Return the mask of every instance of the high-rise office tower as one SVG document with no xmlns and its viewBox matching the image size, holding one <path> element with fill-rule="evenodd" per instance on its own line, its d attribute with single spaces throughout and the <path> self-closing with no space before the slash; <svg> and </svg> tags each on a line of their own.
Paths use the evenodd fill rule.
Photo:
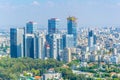
<svg viewBox="0 0 120 80">
<path fill-rule="evenodd" d="M 63 49 L 66 48 L 73 48 L 74 46 L 74 38 L 73 34 L 67 34 L 63 35 Z"/>
<path fill-rule="evenodd" d="M 34 38 L 35 38 L 34 34 L 25 34 L 24 37 L 24 51 L 25 55 L 23 56 L 27 57 L 36 58 L 35 49 Z"/>
<path fill-rule="evenodd" d="M 96 43 L 96 35 L 94 35 L 94 33 L 91 29 L 88 33 L 88 47 L 93 47 Z"/>
<path fill-rule="evenodd" d="M 62 36 L 59 34 L 50 34 L 52 35 L 47 35 L 46 39 L 47 37 L 47 42 L 50 46 L 50 58 L 57 59 L 55 60 L 60 60 L 61 53 L 63 48 Z"/>
<path fill-rule="evenodd" d="M 43 34 L 36 34 L 34 39 L 35 41 L 34 45 L 35 43 L 35 48 L 36 58 L 43 59 L 45 59 L 45 43 L 46 39 L 45 41 L 45 35 Z"/>
<path fill-rule="evenodd" d="M 29 57 L 34 58 L 44 59 L 45 57 L 45 36 L 42 34 L 25 34 L 24 37 L 24 45 L 25 43 L 24 48 L 25 57 Z"/>
<path fill-rule="evenodd" d="M 24 29 L 22 28 L 11 28 L 10 31 L 10 56 L 13 58 L 24 57 L 23 46 L 23 41 Z"/>
<path fill-rule="evenodd" d="M 77 18 L 73 17 L 68 17 L 67 20 L 67 26 L 68 34 L 73 34 L 74 38 L 74 46 L 78 45 L 77 44 L 77 20 L 76 22 Z"/>
<path fill-rule="evenodd" d="M 96 43 L 97 39 L 97 38 L 95 34 L 94 35 L 94 40 L 93 44 L 96 45 L 97 41 Z"/>
<path fill-rule="evenodd" d="M 52 18 L 48 20 L 48 34 L 58 33 L 56 32 L 58 32 L 59 22 L 60 20 L 56 18 Z"/>
<path fill-rule="evenodd" d="M 37 23 L 31 21 L 27 23 L 26 26 L 26 33 L 28 34 L 32 34 L 37 32 L 37 27 L 38 29 Z"/>
</svg>

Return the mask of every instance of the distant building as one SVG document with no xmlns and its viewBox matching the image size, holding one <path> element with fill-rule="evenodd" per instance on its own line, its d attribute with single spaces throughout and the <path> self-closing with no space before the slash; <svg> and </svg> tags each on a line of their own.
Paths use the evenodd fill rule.
<svg viewBox="0 0 120 80">
<path fill-rule="evenodd" d="M 48 20 L 48 34 L 58 33 L 56 32 L 58 32 L 59 22 L 60 20 L 56 18 L 52 18 Z"/>
<path fill-rule="evenodd" d="M 34 48 L 36 52 L 36 58 L 43 59 L 45 59 L 45 43 L 46 39 L 45 41 L 45 35 L 43 34 L 39 34 L 35 35 L 35 39 L 34 37 L 35 42 L 34 45 L 35 43 L 35 48 Z"/>
<path fill-rule="evenodd" d="M 73 48 L 74 46 L 74 38 L 73 34 L 66 34 L 64 35 L 63 36 L 63 48 Z"/>
<path fill-rule="evenodd" d="M 47 35 L 46 38 L 48 45 L 49 43 L 50 49 L 50 58 L 57 59 L 55 60 L 60 60 L 61 53 L 63 48 L 62 36 L 59 34 L 50 34 L 52 35 Z"/>
<path fill-rule="evenodd" d="M 34 34 L 25 34 L 24 37 L 24 49 L 25 57 L 27 57 L 36 58 L 35 49 L 35 44 L 34 46 L 35 42 L 34 44 L 34 38 L 35 38 Z"/>
<path fill-rule="evenodd" d="M 37 26 L 38 28 L 37 23 L 31 21 L 27 23 L 26 26 L 26 33 L 28 34 L 32 34 L 37 32 Z"/>
<path fill-rule="evenodd" d="M 96 43 L 96 38 L 97 40 L 96 35 L 94 35 L 94 33 L 91 29 L 88 33 L 88 46 L 89 48 L 93 47 Z"/>
<path fill-rule="evenodd" d="M 98 61 L 98 55 L 92 54 L 90 54 L 89 57 L 89 62 L 94 62 Z"/>
<path fill-rule="evenodd" d="M 81 54 L 81 62 L 87 62 L 89 58 L 89 53 L 87 54 Z"/>
<path fill-rule="evenodd" d="M 110 58 L 110 62 L 113 64 L 119 64 L 120 61 L 119 56 L 120 55 L 114 56 L 116 55 L 112 55 Z"/>
<path fill-rule="evenodd" d="M 61 73 L 57 73 L 53 70 L 55 69 L 52 69 L 48 70 L 48 72 L 44 74 L 43 75 L 43 80 L 63 80 L 62 77 Z"/>
<path fill-rule="evenodd" d="M 87 65 L 88 67 L 87 62 L 81 62 L 80 65 L 80 67 L 87 67 Z"/>
<path fill-rule="evenodd" d="M 25 57 L 29 57 L 34 58 L 44 59 L 45 57 L 45 36 L 42 34 L 25 34 L 24 39 L 25 46 L 24 44 L 25 48 L 24 49 L 25 53 L 24 51 L 25 54 Z"/>
<path fill-rule="evenodd" d="M 24 56 L 23 47 L 23 41 L 24 29 L 22 28 L 11 28 L 10 31 L 10 54 L 11 58 L 15 58 L 22 57 Z"/>
<path fill-rule="evenodd" d="M 74 46 L 78 45 L 77 44 L 77 20 L 76 22 L 77 18 L 73 17 L 68 17 L 67 20 L 67 26 L 68 34 L 73 34 L 74 38 Z"/>
<path fill-rule="evenodd" d="M 48 58 L 50 58 L 50 46 L 47 42 L 45 45 L 45 56 Z"/>
<path fill-rule="evenodd" d="M 72 61 L 71 51 L 70 48 L 65 48 L 62 54 L 63 60 L 64 62 L 68 63 Z"/>
<path fill-rule="evenodd" d="M 47 73 L 43 75 L 43 80 L 50 80 L 48 79 L 53 80 L 63 80 L 61 74 L 62 73 Z"/>
</svg>

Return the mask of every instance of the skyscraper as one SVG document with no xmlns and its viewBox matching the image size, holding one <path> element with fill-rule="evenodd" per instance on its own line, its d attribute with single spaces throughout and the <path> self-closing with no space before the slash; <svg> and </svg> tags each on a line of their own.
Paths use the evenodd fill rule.
<svg viewBox="0 0 120 80">
<path fill-rule="evenodd" d="M 76 22 L 77 18 L 73 17 L 68 17 L 67 20 L 67 26 L 68 34 L 73 34 L 74 38 L 74 46 L 78 45 L 77 44 L 77 20 Z"/>
<path fill-rule="evenodd" d="M 45 41 L 45 35 L 43 34 L 36 34 L 34 39 L 35 41 L 35 48 L 36 58 L 43 59 L 45 59 L 45 43 L 46 39 Z"/>
<path fill-rule="evenodd" d="M 24 57 L 23 46 L 23 41 L 24 29 L 22 28 L 11 28 L 10 31 L 10 56 L 13 58 Z"/>
<path fill-rule="evenodd" d="M 63 48 L 73 48 L 74 46 L 74 38 L 73 34 L 66 34 L 64 35 L 63 36 Z"/>
<path fill-rule="evenodd" d="M 48 20 L 48 34 L 50 34 L 57 33 L 59 25 L 59 22 L 60 20 L 56 18 L 52 18 Z"/>
<path fill-rule="evenodd" d="M 50 34 L 52 35 L 47 35 L 46 37 L 47 41 L 50 46 L 50 58 L 57 59 L 55 60 L 60 60 L 61 53 L 63 48 L 62 36 L 59 34 Z"/>
<path fill-rule="evenodd" d="M 93 47 L 96 43 L 96 35 L 94 35 L 94 33 L 91 29 L 88 33 L 88 47 Z"/>
<path fill-rule="evenodd" d="M 24 51 L 25 55 L 23 56 L 27 57 L 36 58 L 35 49 L 34 36 L 35 38 L 34 34 L 25 34 L 24 37 Z"/>
<path fill-rule="evenodd" d="M 45 36 L 42 34 L 25 34 L 24 37 L 24 45 L 25 43 L 24 48 L 25 57 L 29 57 L 34 58 L 44 59 L 45 57 Z"/>
<path fill-rule="evenodd" d="M 63 61 L 67 63 L 70 62 L 71 62 L 72 59 L 71 52 L 70 48 L 65 48 L 63 53 L 62 56 Z"/>
<path fill-rule="evenodd" d="M 37 32 L 37 23 L 31 21 L 27 23 L 26 26 L 26 33 L 28 34 L 32 34 L 36 32 Z"/>
</svg>

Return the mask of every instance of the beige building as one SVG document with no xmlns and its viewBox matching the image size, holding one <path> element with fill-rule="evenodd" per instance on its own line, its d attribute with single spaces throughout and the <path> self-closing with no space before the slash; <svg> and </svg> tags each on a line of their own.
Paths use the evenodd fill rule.
<svg viewBox="0 0 120 80">
<path fill-rule="evenodd" d="M 65 48 L 63 52 L 63 53 L 62 57 L 64 62 L 67 62 L 65 63 L 71 62 L 71 49 L 69 48 Z"/>
</svg>

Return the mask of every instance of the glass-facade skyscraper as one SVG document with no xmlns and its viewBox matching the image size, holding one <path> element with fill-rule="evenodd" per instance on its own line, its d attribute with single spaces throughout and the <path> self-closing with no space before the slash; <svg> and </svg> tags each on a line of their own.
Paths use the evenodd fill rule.
<svg viewBox="0 0 120 80">
<path fill-rule="evenodd" d="M 29 57 L 34 58 L 36 57 L 35 52 L 35 48 L 34 44 L 35 46 L 34 41 L 34 35 L 32 34 L 25 34 L 24 37 L 24 49 L 25 57 Z"/>
<path fill-rule="evenodd" d="M 74 46 L 74 38 L 73 34 L 67 34 L 63 35 L 63 49 L 66 48 L 73 48 Z"/>
<path fill-rule="evenodd" d="M 34 40 L 35 44 L 35 48 L 36 58 L 43 59 L 45 59 L 45 35 L 43 34 L 36 34 Z"/>
<path fill-rule="evenodd" d="M 52 18 L 48 20 L 48 34 L 58 33 L 56 32 L 58 32 L 59 22 L 60 20 L 56 18 Z"/>
<path fill-rule="evenodd" d="M 22 56 L 24 56 L 23 45 L 23 38 L 24 32 L 24 28 L 11 28 L 10 31 L 10 54 L 12 58 L 24 57 Z"/>
<path fill-rule="evenodd" d="M 88 33 L 88 47 L 93 47 L 96 43 L 96 38 L 97 40 L 96 35 L 94 35 L 94 33 L 91 29 Z"/>
<path fill-rule="evenodd" d="M 24 49 L 25 57 L 29 57 L 34 58 L 44 59 L 45 57 L 45 36 L 41 34 L 25 34 L 24 37 Z"/>
<path fill-rule="evenodd" d="M 76 22 L 77 18 L 73 17 L 68 17 L 67 20 L 67 26 L 68 34 L 73 34 L 74 38 L 74 46 L 78 45 L 77 44 L 77 20 Z"/>
<path fill-rule="evenodd" d="M 28 34 L 32 34 L 36 32 L 37 32 L 37 23 L 31 21 L 27 23 L 26 26 L 26 33 Z"/>
<path fill-rule="evenodd" d="M 63 44 L 62 40 L 63 42 L 62 37 L 60 34 L 50 34 L 52 35 L 47 35 L 46 38 L 48 41 L 47 41 L 50 46 L 50 58 L 57 59 L 55 60 L 60 60 L 60 56 L 63 48 Z"/>
</svg>

